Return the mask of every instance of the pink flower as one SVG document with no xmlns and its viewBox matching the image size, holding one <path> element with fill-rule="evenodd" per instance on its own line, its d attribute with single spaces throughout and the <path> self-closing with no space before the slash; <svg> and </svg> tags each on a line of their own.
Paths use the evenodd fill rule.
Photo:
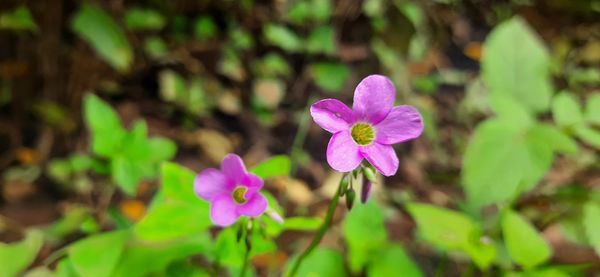
<svg viewBox="0 0 600 277">
<path fill-rule="evenodd" d="M 362 80 L 355 89 L 354 98 L 352 109 L 348 108 L 345 104 L 335 99 L 325 99 L 317 102 L 311 106 L 311 114 L 315 122 L 324 129 L 333 134 L 329 142 L 326 154 L 329 165 L 334 169 L 341 172 L 349 172 L 355 169 L 365 159 L 384 175 L 389 176 L 394 175 L 398 169 L 399 161 L 392 145 L 417 138 L 423 132 L 423 121 L 419 112 L 412 106 L 404 105 L 393 107 L 396 93 L 394 85 L 387 77 L 380 75 L 370 75 Z"/>
<path fill-rule="evenodd" d="M 240 157 L 234 154 L 229 154 L 223 160 L 221 164 L 221 170 L 210 168 L 203 171 L 196 176 L 194 183 L 194 189 L 196 194 L 203 199 L 210 202 L 210 217 L 212 222 L 216 225 L 224 227 L 233 224 L 241 216 L 257 217 L 263 214 L 267 207 L 267 200 L 259 191 L 263 185 L 263 180 L 251 173 L 248 173 Z"/>
</svg>

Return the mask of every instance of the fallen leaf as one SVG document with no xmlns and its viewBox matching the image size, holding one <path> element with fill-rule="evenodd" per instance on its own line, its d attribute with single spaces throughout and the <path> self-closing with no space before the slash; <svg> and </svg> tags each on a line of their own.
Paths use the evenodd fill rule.
<svg viewBox="0 0 600 277">
<path fill-rule="evenodd" d="M 463 50 L 464 54 L 471 59 L 479 61 L 481 59 L 483 50 L 482 44 L 479 42 L 470 42 L 466 44 Z"/>
<path fill-rule="evenodd" d="M 241 102 L 239 98 L 233 92 L 229 91 L 224 91 L 220 96 L 218 100 L 218 105 L 219 109 L 225 113 L 232 115 L 239 114 L 241 111 Z"/>
<path fill-rule="evenodd" d="M 275 109 L 279 104 L 283 98 L 284 94 L 285 85 L 280 80 L 274 79 L 260 79 L 254 83 L 253 90 L 254 96 L 257 102 L 261 105 L 269 109 Z"/>
<path fill-rule="evenodd" d="M 128 218 L 132 220 L 137 221 L 139 220 L 145 215 L 146 211 L 146 205 L 142 201 L 134 199 L 130 199 L 132 200 L 126 200 L 120 203 L 120 209 L 123 214 L 124 215 Z"/>
<path fill-rule="evenodd" d="M 208 156 L 210 160 L 217 164 L 229 153 L 233 152 L 234 148 L 232 143 L 228 137 L 217 131 L 212 129 L 200 129 L 193 133 L 195 143 L 201 148 L 202 152 Z"/>
<path fill-rule="evenodd" d="M 312 203 L 314 198 L 313 194 L 309 189 L 307 185 L 302 181 L 288 177 L 278 177 L 274 178 L 272 183 L 274 187 L 282 188 L 285 192 L 288 199 L 292 202 L 300 206 L 306 206 Z"/>
<path fill-rule="evenodd" d="M 36 164 L 39 162 L 40 156 L 38 152 L 34 149 L 25 147 L 23 147 L 16 150 L 16 155 L 17 159 L 21 164 L 26 165 Z"/>
</svg>

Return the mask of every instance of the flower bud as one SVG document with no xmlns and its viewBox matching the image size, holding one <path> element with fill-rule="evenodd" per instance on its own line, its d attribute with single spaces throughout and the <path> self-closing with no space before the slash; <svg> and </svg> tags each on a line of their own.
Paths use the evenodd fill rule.
<svg viewBox="0 0 600 277">
<path fill-rule="evenodd" d="M 284 222 L 284 220 L 280 214 L 273 210 L 269 209 L 268 211 L 267 209 L 267 215 L 276 222 L 280 224 L 283 224 Z"/>
<path fill-rule="evenodd" d="M 347 192 L 350 181 L 350 175 L 345 174 L 340 181 L 340 195 L 343 196 Z"/>
<path fill-rule="evenodd" d="M 375 171 L 369 166 L 367 166 L 363 168 L 363 176 L 368 180 L 371 182 L 376 182 L 376 180 Z"/>
<path fill-rule="evenodd" d="M 251 233 L 248 233 L 245 237 L 245 244 L 248 252 L 249 251 L 252 249 L 251 237 Z"/>
<path fill-rule="evenodd" d="M 346 205 L 348 210 L 351 210 L 353 206 L 355 200 L 356 194 L 356 193 L 352 187 L 350 187 L 346 193 Z"/>
<path fill-rule="evenodd" d="M 365 178 L 363 178 L 363 184 L 361 190 L 361 203 L 366 203 L 370 195 L 371 190 L 372 182 L 368 180 Z"/>
<path fill-rule="evenodd" d="M 244 231 L 242 226 L 238 226 L 236 233 L 236 240 L 238 243 L 241 239 L 243 235 L 243 231 Z"/>
</svg>

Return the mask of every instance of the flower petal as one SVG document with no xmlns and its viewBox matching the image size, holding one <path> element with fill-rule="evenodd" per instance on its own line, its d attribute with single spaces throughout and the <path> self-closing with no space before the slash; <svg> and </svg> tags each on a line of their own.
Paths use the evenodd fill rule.
<svg viewBox="0 0 600 277">
<path fill-rule="evenodd" d="M 385 176 L 391 176 L 395 174 L 398 168 L 399 164 L 398 158 L 392 146 L 390 145 L 385 145 L 375 142 L 367 146 L 360 148 L 363 155 L 379 172 Z"/>
<path fill-rule="evenodd" d="M 227 176 L 232 179 L 238 184 L 243 182 L 247 172 L 242 160 L 238 155 L 234 154 L 229 154 L 222 160 L 221 167 L 221 171 Z"/>
<path fill-rule="evenodd" d="M 228 194 L 232 188 L 231 181 L 222 173 L 216 169 L 210 168 L 203 171 L 196 176 L 194 182 L 194 190 L 197 195 L 201 198 L 207 201 L 212 201 L 216 197 L 223 194 Z"/>
<path fill-rule="evenodd" d="M 396 91 L 394 85 L 389 78 L 382 75 L 370 75 L 363 79 L 357 86 L 354 93 L 353 109 L 357 114 L 358 119 L 368 120 L 371 123 L 376 124 L 385 118 L 392 109 L 394 104 Z"/>
<path fill-rule="evenodd" d="M 244 184 L 248 188 L 248 192 L 246 192 L 246 195 L 251 195 L 258 191 L 262 188 L 264 183 L 262 179 L 256 175 L 251 173 L 249 173 L 245 175 L 244 182 L 241 183 Z"/>
<path fill-rule="evenodd" d="M 256 217 L 262 215 L 265 211 L 267 207 L 268 203 L 267 199 L 260 193 L 255 193 L 247 202 L 242 205 L 237 205 L 237 213 L 248 216 L 252 217 Z"/>
<path fill-rule="evenodd" d="M 210 212 L 210 216 L 211 220 L 214 224 L 219 226 L 224 227 L 228 226 L 234 223 L 240 216 L 237 211 L 237 205 L 231 196 L 232 195 L 221 195 L 215 198 L 211 203 Z"/>
<path fill-rule="evenodd" d="M 393 144 L 402 142 L 416 138 L 420 136 L 424 128 L 422 116 L 420 114 L 414 107 L 406 105 L 403 105 L 394 107 L 384 120 L 375 126 L 377 134 L 376 141 L 382 144 Z"/>
<path fill-rule="evenodd" d="M 332 136 L 329 142 L 326 153 L 327 157 L 327 161 L 332 168 L 341 172 L 348 172 L 354 170 L 359 165 L 363 158 L 359 152 L 359 147 L 352 139 L 348 130 L 336 133 Z"/>
<path fill-rule="evenodd" d="M 354 112 L 341 101 L 334 99 L 324 99 L 313 104 L 310 109 L 311 115 L 316 123 L 321 127 L 329 132 L 334 133 L 348 129 L 350 124 L 354 123 L 355 119 Z"/>
</svg>

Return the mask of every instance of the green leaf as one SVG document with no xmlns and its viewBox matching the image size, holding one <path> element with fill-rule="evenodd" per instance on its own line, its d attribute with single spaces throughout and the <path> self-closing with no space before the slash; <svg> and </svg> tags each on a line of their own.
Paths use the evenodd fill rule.
<svg viewBox="0 0 600 277">
<path fill-rule="evenodd" d="M 350 268 L 353 273 L 357 273 L 373 258 L 373 254 L 386 244 L 387 240 L 387 234 L 384 223 L 384 213 L 375 201 L 370 201 L 365 204 L 355 206 L 352 210 L 346 217 L 343 224 L 343 231 L 344 237 L 348 245 L 348 257 Z"/>
<path fill-rule="evenodd" d="M 168 242 L 159 242 L 135 241 L 129 244 L 121 256 L 122 257 L 113 272 L 112 277 L 133 277 L 156 276 L 163 276 L 162 274 L 171 263 L 200 253 L 206 252 L 208 247 L 212 244 L 209 234 L 202 234 L 189 237 L 184 237 L 174 241 Z"/>
<path fill-rule="evenodd" d="M 178 102 L 185 98 L 185 94 L 187 93 L 187 89 L 185 79 L 180 75 L 174 71 L 168 69 L 166 70 L 162 70 L 159 74 L 159 79 L 160 95 L 163 100 L 171 102 Z"/>
<path fill-rule="evenodd" d="M 113 276 L 113 271 L 119 261 L 124 249 L 127 240 L 130 234 L 128 231 L 114 231 L 92 236 L 91 236 L 76 242 L 68 248 L 69 258 L 76 272 L 82 276 L 96 276 L 100 277 L 107 276 Z"/>
<path fill-rule="evenodd" d="M 566 92 L 562 92 L 554 97 L 552 105 L 552 111 L 553 117 L 555 121 L 559 126 L 566 127 L 570 127 L 579 124 L 583 122 L 583 115 L 579 104 L 577 99 L 572 93 Z"/>
<path fill-rule="evenodd" d="M 246 79 L 247 74 L 243 65 L 240 57 L 238 51 L 232 47 L 225 47 L 222 52 L 222 56 L 217 67 L 218 72 L 236 81 L 240 82 Z"/>
<path fill-rule="evenodd" d="M 217 31 L 217 27 L 211 17 L 207 16 L 200 16 L 195 20 L 194 27 L 194 33 L 196 38 L 202 41 L 209 39 L 215 36 L 215 35 Z"/>
<path fill-rule="evenodd" d="M 150 156 L 147 138 L 147 126 L 144 120 L 137 120 L 134 124 L 130 132 L 126 134 L 122 142 L 122 150 L 120 154 L 132 160 L 139 161 L 145 161 Z"/>
<path fill-rule="evenodd" d="M 532 225 L 517 213 L 509 210 L 507 210 L 502 214 L 501 224 L 503 235 L 508 252 L 512 259 L 514 261 L 527 269 L 533 268 L 548 260 L 551 256 L 551 250 L 548 244 Z"/>
<path fill-rule="evenodd" d="M 479 207 L 489 204 L 498 203 L 512 199 L 520 193 L 530 189 L 537 184 L 552 164 L 554 149 L 558 150 L 557 146 L 552 147 L 544 139 L 539 137 L 539 130 L 535 130 L 532 135 L 516 129 L 511 122 L 499 120 L 488 120 L 478 126 L 467 148 L 463 161 L 462 182 L 467 194 L 468 202 L 471 207 Z M 561 138 L 552 138 L 563 143 Z M 555 135 L 560 136 L 554 132 L 550 131 Z M 548 132 L 547 129 L 540 132 Z"/>
<path fill-rule="evenodd" d="M 154 36 L 147 38 L 144 42 L 144 50 L 147 55 L 154 59 L 157 59 L 165 57 L 168 53 L 168 49 L 165 43 L 160 37 L 156 36 Z"/>
<path fill-rule="evenodd" d="M 307 40 L 306 45 L 306 49 L 308 53 L 317 54 L 323 54 L 332 55 L 335 53 L 336 49 L 334 38 L 334 29 L 330 26 L 319 26 L 312 30 Z"/>
<path fill-rule="evenodd" d="M 575 154 L 578 150 L 577 143 L 570 137 L 557 128 L 555 126 L 543 123 L 534 125 L 529 131 L 527 135 L 529 140 L 534 140 L 540 144 L 546 144 L 555 151 L 567 154 Z"/>
<path fill-rule="evenodd" d="M 371 277 L 386 276 L 409 276 L 418 277 L 423 275 L 416 263 L 407 255 L 401 245 L 397 244 L 390 244 L 378 252 L 372 262 L 368 265 L 367 272 L 367 276 Z"/>
<path fill-rule="evenodd" d="M 105 102 L 98 97 L 92 94 L 87 94 L 84 99 L 84 119 L 92 135 L 92 151 L 97 154 L 104 157 L 110 157 L 118 152 L 122 141 L 126 134 L 121 124 L 121 122 L 116 112 Z"/>
<path fill-rule="evenodd" d="M 160 162 L 164 161 L 169 160 L 175 156 L 177 149 L 177 147 L 175 143 L 169 139 L 164 138 L 160 137 L 155 137 L 157 138 L 152 138 L 148 140 L 149 152 L 150 156 L 148 161 Z"/>
<path fill-rule="evenodd" d="M 137 187 L 139 183 L 145 175 L 146 170 L 143 165 L 135 162 L 123 156 L 119 156 L 111 160 L 111 173 L 113 180 L 123 191 L 129 195 L 135 195 Z"/>
<path fill-rule="evenodd" d="M 331 15 L 333 10 L 333 6 L 332 5 L 331 0 L 312 0 L 311 2 L 312 6 L 310 12 L 311 15 L 313 20 L 317 22 L 327 22 Z"/>
<path fill-rule="evenodd" d="M 207 202 L 202 202 L 198 205 L 193 205 L 181 202 L 168 201 L 152 208 L 150 212 L 140 221 L 135 225 L 135 234 L 141 239 L 149 241 L 171 240 L 190 235 L 196 235 L 206 230 L 213 225 L 209 218 L 209 208 Z"/>
<path fill-rule="evenodd" d="M 536 269 L 531 271 L 525 272 L 525 277 L 563 277 L 580 276 L 584 276 L 580 274 L 570 274 L 567 272 L 557 267 L 553 268 L 549 267 L 549 268 Z"/>
<path fill-rule="evenodd" d="M 283 25 L 269 24 L 264 27 L 264 36 L 267 42 L 272 45 L 276 46 L 286 51 L 291 52 L 299 52 L 303 48 L 303 44 L 301 40 L 293 31 Z"/>
<path fill-rule="evenodd" d="M 133 52 L 127 39 L 122 31 L 112 18 L 101 9 L 90 5 L 84 5 L 76 14 L 73 19 L 71 26 L 72 30 L 84 40 L 89 43 L 98 54 L 114 68 L 121 72 L 127 71 L 133 61 Z"/>
<path fill-rule="evenodd" d="M 588 241 L 598 255 L 600 255 L 600 207 L 597 203 L 591 202 L 587 202 L 584 207 L 583 218 L 583 223 Z"/>
<path fill-rule="evenodd" d="M 510 199 L 517 193 L 518 187 L 523 178 L 523 168 L 528 164 L 527 147 L 523 139 L 518 138 L 510 126 L 497 121 L 486 121 L 478 126 L 467 147 L 463 162 L 462 181 L 469 203 L 477 207 Z"/>
<path fill-rule="evenodd" d="M 166 22 L 165 18 L 157 11 L 152 9 L 146 8 L 141 8 L 137 7 L 128 10 L 125 15 L 125 22 L 128 29 L 133 30 L 160 30 L 165 26 Z"/>
<path fill-rule="evenodd" d="M 589 99 L 587 99 L 585 118 L 588 123 L 600 126 L 600 93 L 596 93 L 591 95 Z"/>
<path fill-rule="evenodd" d="M 207 203 L 198 198 L 194 192 L 193 185 L 196 174 L 192 170 L 172 162 L 164 162 L 161 167 L 161 186 L 160 193 L 164 194 L 165 200 L 180 201 L 195 205 Z"/>
<path fill-rule="evenodd" d="M 54 180 L 58 182 L 64 183 L 68 182 L 69 178 L 70 177 L 73 170 L 72 171 L 71 165 L 68 160 L 60 159 L 54 159 L 49 162 L 47 169 L 47 171 L 50 177 Z"/>
<path fill-rule="evenodd" d="M 307 21 L 309 20 L 316 23 L 323 23 L 327 22 L 331 15 L 333 8 L 330 0 L 309 0 L 307 1 L 295 1 L 290 5 L 288 11 L 287 9 L 286 17 L 289 21 L 301 26 L 305 26 Z"/>
<path fill-rule="evenodd" d="M 344 277 L 348 275 L 344 266 L 344 260 L 342 255 L 338 250 L 323 248 L 317 248 L 308 256 L 304 260 L 300 266 L 296 275 L 299 277 Z M 291 269 L 289 265 L 293 264 L 294 259 L 289 259 L 288 266 Z"/>
<path fill-rule="evenodd" d="M 513 98 L 507 95 L 499 95 L 498 94 L 490 96 L 490 106 L 494 111 L 499 119 L 507 123 L 511 126 L 516 130 L 523 130 L 528 128 L 532 126 L 535 122 L 534 118 L 524 106 Z"/>
<path fill-rule="evenodd" d="M 80 277 L 77 273 L 73 265 L 72 261 L 68 258 L 63 258 L 58 264 L 56 270 L 56 277 Z"/>
<path fill-rule="evenodd" d="M 575 133 L 579 139 L 580 138 L 585 143 L 598 149 L 600 149 L 600 132 L 596 130 L 584 125 L 576 126 Z"/>
<path fill-rule="evenodd" d="M 286 60 L 279 55 L 274 53 L 269 53 L 261 59 L 254 62 L 252 66 L 255 74 L 260 77 L 277 77 L 279 76 L 286 77 L 290 75 L 292 71 Z"/>
<path fill-rule="evenodd" d="M 207 269 L 199 267 L 190 261 L 182 260 L 184 261 L 176 261 L 170 264 L 166 270 L 165 276 L 180 277 L 209 277 L 211 276 Z"/>
<path fill-rule="evenodd" d="M 319 228 L 323 222 L 323 218 L 313 217 L 291 217 L 285 219 L 283 226 L 284 229 L 289 230 L 294 230 L 311 231 L 315 230 Z"/>
<path fill-rule="evenodd" d="M 470 238 L 473 233 L 477 231 L 477 226 L 470 218 L 460 213 L 442 208 L 436 207 L 431 205 L 411 203 L 407 207 L 408 211 L 416 221 L 418 229 L 417 230 L 420 238 L 436 247 L 446 251 L 453 250 L 463 250 L 469 243 Z"/>
<path fill-rule="evenodd" d="M 161 168 L 161 189 L 153 201 L 152 205 L 145 217 L 136 224 L 134 231 L 137 237 L 147 241 L 160 241 L 176 239 L 180 237 L 201 233 L 212 226 L 209 216 L 209 207 L 208 203 L 198 198 L 193 191 L 193 185 L 195 174 L 188 169 L 173 163 L 164 163 Z M 165 228 L 165 226 L 177 226 L 177 228 Z"/>
<path fill-rule="evenodd" d="M 86 155 L 80 154 L 74 154 L 69 157 L 70 168 L 71 167 L 73 171 L 73 172 L 78 173 L 83 172 L 89 170 L 92 166 L 93 162 L 92 158 Z"/>
<path fill-rule="evenodd" d="M 247 31 L 240 27 L 235 27 L 230 31 L 229 35 L 232 47 L 239 50 L 246 50 L 252 48 L 254 44 L 253 36 Z"/>
<path fill-rule="evenodd" d="M 498 25 L 489 35 L 484 45 L 485 51 L 482 61 L 482 75 L 491 95 L 504 94 L 512 96 L 515 100 L 534 112 L 543 112 L 548 109 L 552 93 L 549 67 L 550 63 L 549 54 L 539 38 L 521 17 L 514 17 Z"/>
<path fill-rule="evenodd" d="M 284 155 L 277 155 L 279 156 L 274 156 L 267 160 L 262 162 L 250 169 L 250 173 L 251 172 L 264 179 L 273 177 L 282 176 L 289 176 L 291 169 L 291 162 L 288 156 Z"/>
<path fill-rule="evenodd" d="M 42 233 L 36 230 L 28 230 L 24 239 L 18 242 L 9 244 L 1 243 L 0 241 L 0 266 L 3 276 L 11 277 L 18 276 L 18 274 L 26 269 L 35 259 L 43 244 L 43 237 Z"/>
<path fill-rule="evenodd" d="M 215 251 L 212 256 L 221 263 L 228 266 L 235 267 L 239 267 L 243 264 L 244 252 L 245 247 L 242 242 L 238 241 L 236 231 L 234 228 L 226 228 L 221 231 L 217 237 Z"/>
<path fill-rule="evenodd" d="M 488 268 L 494 260 L 496 256 L 496 250 L 492 243 L 483 242 L 479 226 L 470 218 L 460 213 L 430 205 L 414 203 L 407 205 L 407 210 L 413 217 L 417 223 L 419 237 L 430 244 L 444 251 L 462 251 L 469 255 L 479 268 L 484 269 Z"/>
<path fill-rule="evenodd" d="M 24 30 L 37 31 L 38 27 L 35 22 L 29 10 L 26 6 L 22 5 L 11 12 L 8 12 L 0 14 L 0 29 L 19 30 Z"/>
<path fill-rule="evenodd" d="M 303 25 L 305 21 L 309 19 L 311 14 L 311 6 L 309 2 L 307 1 L 296 1 L 291 5 L 287 12 L 286 16 L 290 21 L 295 23 L 299 25 Z"/>
<path fill-rule="evenodd" d="M 345 64 L 337 63 L 318 63 L 311 65 L 311 75 L 314 80 L 316 85 L 325 90 L 331 92 L 337 92 L 341 90 L 349 79 L 351 73 L 349 68 Z"/>
<path fill-rule="evenodd" d="M 81 206 L 76 206 L 67 210 L 66 214 L 54 222 L 44 230 L 45 234 L 49 240 L 54 241 L 58 241 L 72 233 L 78 230 L 86 219 L 90 217 L 90 213 L 89 209 Z"/>
</svg>

